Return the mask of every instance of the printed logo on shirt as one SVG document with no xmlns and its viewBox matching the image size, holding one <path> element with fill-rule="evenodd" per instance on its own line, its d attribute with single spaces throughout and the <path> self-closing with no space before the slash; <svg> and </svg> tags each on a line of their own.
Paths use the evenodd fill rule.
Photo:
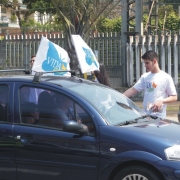
<svg viewBox="0 0 180 180">
<path fill-rule="evenodd" d="M 158 85 L 154 83 L 156 82 L 151 83 L 153 82 L 145 82 L 145 86 L 148 92 L 153 92 L 154 90 L 157 86 Z"/>
</svg>

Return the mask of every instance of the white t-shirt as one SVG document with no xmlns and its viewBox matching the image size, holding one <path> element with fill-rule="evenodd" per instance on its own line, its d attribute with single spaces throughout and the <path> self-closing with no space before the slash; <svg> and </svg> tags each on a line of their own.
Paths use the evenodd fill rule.
<svg viewBox="0 0 180 180">
<path fill-rule="evenodd" d="M 155 113 L 150 108 L 148 111 L 148 107 L 147 107 L 149 103 L 153 103 L 159 100 L 161 100 L 171 95 L 177 95 L 176 89 L 173 81 L 171 76 L 165 72 L 163 71 L 158 72 L 160 73 L 156 73 L 154 74 L 150 72 L 146 73 L 144 73 L 138 81 L 133 87 L 137 90 L 139 91 L 144 90 L 144 94 L 143 107 L 144 111 L 148 114 L 156 116 L 162 118 L 166 118 L 166 109 L 167 105 L 165 104 L 164 103 L 160 111 Z"/>
<path fill-rule="evenodd" d="M 33 71 L 32 69 L 31 74 L 34 75 L 35 75 L 36 71 Z"/>
</svg>

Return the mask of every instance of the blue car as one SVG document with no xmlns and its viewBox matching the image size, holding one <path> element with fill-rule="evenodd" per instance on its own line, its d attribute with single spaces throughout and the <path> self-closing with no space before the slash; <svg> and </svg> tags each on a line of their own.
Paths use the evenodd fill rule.
<svg viewBox="0 0 180 180">
<path fill-rule="evenodd" d="M 171 120 L 163 119 L 146 115 L 136 104 L 119 92 L 113 89 L 97 83 L 74 76 L 66 77 L 43 75 L 37 72 L 35 76 L 29 75 L 1 77 L 0 82 L 0 179 L 7 180 L 175 180 L 180 179 L 180 124 Z"/>
</svg>

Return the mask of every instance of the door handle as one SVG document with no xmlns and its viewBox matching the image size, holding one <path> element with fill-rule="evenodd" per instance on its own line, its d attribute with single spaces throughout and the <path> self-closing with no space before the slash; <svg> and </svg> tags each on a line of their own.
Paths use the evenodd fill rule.
<svg viewBox="0 0 180 180">
<path fill-rule="evenodd" d="M 34 139 L 30 136 L 32 135 L 24 134 L 22 135 L 18 135 L 17 134 L 16 139 L 22 141 L 20 142 L 26 143 L 30 142 Z"/>
<path fill-rule="evenodd" d="M 20 134 L 19 136 L 18 134 L 16 137 L 17 140 L 20 140 L 21 138 Z"/>
</svg>

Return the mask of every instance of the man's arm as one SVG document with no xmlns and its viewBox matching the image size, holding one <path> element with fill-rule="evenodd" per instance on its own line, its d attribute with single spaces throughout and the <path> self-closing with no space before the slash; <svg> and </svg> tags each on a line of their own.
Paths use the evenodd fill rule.
<svg viewBox="0 0 180 180">
<path fill-rule="evenodd" d="M 177 101 L 177 95 L 172 95 L 168 97 L 164 99 L 163 98 L 163 103 L 168 103 L 172 102 Z"/>
<path fill-rule="evenodd" d="M 130 88 L 123 93 L 125 96 L 129 98 L 129 97 L 133 96 L 137 93 L 139 92 L 133 87 L 132 87 Z"/>
<path fill-rule="evenodd" d="M 160 111 L 161 108 L 163 104 L 171 103 L 172 102 L 177 101 L 177 95 L 172 95 L 168 97 L 161 100 L 156 101 L 153 105 L 152 108 L 154 112 L 156 112 Z"/>
</svg>

